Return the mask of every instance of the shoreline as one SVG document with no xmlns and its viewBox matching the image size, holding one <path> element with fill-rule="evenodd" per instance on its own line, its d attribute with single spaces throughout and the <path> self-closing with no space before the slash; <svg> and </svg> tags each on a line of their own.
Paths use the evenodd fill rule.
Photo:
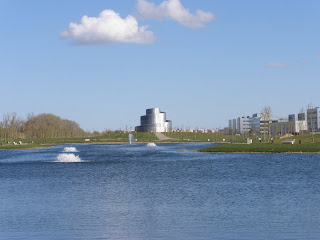
<svg viewBox="0 0 320 240">
<path fill-rule="evenodd" d="M 199 150 L 177 150 L 180 152 L 188 152 L 209 153 L 230 154 L 320 154 L 320 151 L 316 152 L 301 152 L 303 151 L 293 152 L 290 151 L 286 152 L 270 152 L 242 151 L 201 151 L 201 149 L 197 149 Z M 116 144 L 130 144 L 127 142 L 92 142 L 90 143 L 68 143 L 48 144 L 40 145 L 32 147 L 13 148 L 3 149 L 2 150 L 0 146 L 0 151 L 11 150 L 21 150 L 42 149 L 47 149 L 51 148 L 55 146 L 64 145 L 94 145 L 100 144 L 102 145 L 106 145 L 111 144 L 109 145 Z M 154 141 L 154 143 L 164 143 L 162 144 L 174 143 L 178 144 L 179 143 L 209 143 L 207 142 L 160 142 Z M 136 142 L 136 144 L 146 144 L 151 142 Z M 219 142 L 214 142 L 217 143 L 221 143 Z"/>
<path fill-rule="evenodd" d="M 129 146 L 129 142 L 85 142 L 83 143 L 62 143 L 42 144 L 32 147 L 15 147 L 4 149 L 2 149 L 2 147 L 9 146 L 16 146 L 14 145 L 5 145 L 1 147 L 0 146 L 0 151 L 11 150 L 17 150 L 36 149 L 41 149 L 52 148 L 53 146 L 66 145 L 98 145 L 96 144 L 106 145 L 111 144 L 109 145 L 116 144 L 128 144 Z M 137 144 L 158 143 L 164 144 L 175 143 L 208 143 L 206 142 L 161 142 L 155 141 L 151 142 L 150 141 L 146 142 L 136 142 L 132 144 Z M 28 146 L 26 145 L 15 145 L 18 146 Z"/>
</svg>

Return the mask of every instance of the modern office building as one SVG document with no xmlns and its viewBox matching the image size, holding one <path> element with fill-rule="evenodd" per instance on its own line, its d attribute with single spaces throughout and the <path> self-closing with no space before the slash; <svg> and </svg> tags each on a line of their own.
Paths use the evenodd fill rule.
<svg viewBox="0 0 320 240">
<path fill-rule="evenodd" d="M 229 133 L 232 134 L 238 133 L 238 127 L 237 129 L 238 124 L 237 119 L 230 119 L 229 122 Z"/>
<path fill-rule="evenodd" d="M 228 127 L 230 131 L 233 131 L 233 127 L 234 129 L 233 124 L 233 119 L 231 119 L 230 118 Z"/>
<path fill-rule="evenodd" d="M 249 133 L 250 129 L 249 124 L 249 118 L 251 117 L 247 116 L 242 116 L 244 117 L 238 117 L 237 120 L 237 133 L 241 134 L 245 134 L 244 135 Z"/>
<path fill-rule="evenodd" d="M 160 108 L 152 108 L 146 110 L 146 115 L 140 117 L 140 125 L 135 128 L 137 132 L 172 132 L 172 122 L 168 120 L 166 120 L 166 113 L 160 111 Z"/>
<path fill-rule="evenodd" d="M 287 132 L 289 133 L 296 134 L 304 132 L 308 130 L 308 127 L 306 118 L 305 113 L 301 113 L 297 114 L 292 114 L 288 115 L 288 119 L 287 126 L 288 130 Z"/>
<path fill-rule="evenodd" d="M 271 120 L 270 125 L 270 129 L 271 135 L 278 135 L 278 134 L 282 135 L 288 133 L 289 133 L 288 117 L 273 117 Z"/>
<path fill-rule="evenodd" d="M 253 116 L 249 118 L 249 127 L 251 132 L 255 134 L 269 134 L 269 130 L 271 135 L 272 134 L 276 134 L 280 131 L 282 133 L 286 131 L 286 127 L 287 127 L 286 123 L 288 122 L 288 118 L 286 117 L 270 117 L 270 119 L 264 119 L 262 115 L 263 114 L 256 114 L 258 113 L 251 115 Z"/>
<path fill-rule="evenodd" d="M 261 121 L 262 117 L 261 114 L 256 113 L 254 114 L 250 117 L 249 118 L 249 128 L 251 131 L 251 133 L 257 134 L 261 134 L 261 129 L 262 131 L 261 127 L 262 127 Z"/>
<path fill-rule="evenodd" d="M 287 116 L 283 117 L 277 117 L 271 116 L 265 119 L 262 113 L 256 113 L 249 116 L 238 117 L 238 118 L 229 120 L 229 134 L 243 134 L 241 135 L 250 134 L 262 135 L 268 134 L 275 135 L 279 134 L 281 135 L 289 133 L 293 134 L 314 133 L 320 134 L 320 107 L 307 109 L 307 113 L 291 114 Z"/>
<path fill-rule="evenodd" d="M 307 121 L 308 129 L 310 133 L 319 132 L 320 132 L 320 107 L 315 107 L 317 108 L 308 109 L 307 112 Z"/>
<path fill-rule="evenodd" d="M 229 120 L 229 134 L 241 134 L 243 135 L 248 134 L 251 128 L 251 127 L 260 129 L 260 118 L 261 118 L 260 114 L 253 114 L 250 118 L 250 116 L 237 117 L 239 118 Z M 255 125 L 254 127 L 252 126 Z M 251 119 L 251 123 L 250 121 Z"/>
<path fill-rule="evenodd" d="M 238 123 L 237 125 L 237 119 L 233 119 L 233 129 L 234 133 L 237 133 L 238 129 L 237 128 Z"/>
</svg>

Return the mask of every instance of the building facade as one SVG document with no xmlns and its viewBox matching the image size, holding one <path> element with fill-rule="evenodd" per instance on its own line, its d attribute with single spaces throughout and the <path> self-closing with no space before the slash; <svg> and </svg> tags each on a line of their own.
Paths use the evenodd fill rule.
<svg viewBox="0 0 320 240">
<path fill-rule="evenodd" d="M 261 114 L 256 113 L 252 115 L 249 119 L 249 128 L 252 134 L 261 134 L 262 129 L 261 128 L 262 124 L 261 123 L 261 118 L 262 120 Z"/>
<path fill-rule="evenodd" d="M 245 135 L 249 133 L 250 129 L 249 124 L 249 118 L 251 117 L 247 116 L 242 116 L 244 117 L 238 117 L 237 122 L 237 133 Z"/>
<path fill-rule="evenodd" d="M 288 117 L 288 124 L 287 122 L 288 128 L 288 133 L 296 134 L 304 132 L 308 130 L 308 127 L 306 118 L 305 113 L 300 113 L 298 114 L 290 114 Z"/>
<path fill-rule="evenodd" d="M 238 119 L 230 119 L 229 122 L 229 134 L 234 134 L 238 133 Z"/>
<path fill-rule="evenodd" d="M 307 113 L 292 114 L 282 117 L 271 117 L 265 120 L 261 113 L 256 113 L 249 116 L 239 117 L 236 119 L 229 119 L 229 134 L 242 134 L 265 135 L 270 133 L 272 135 L 283 135 L 288 133 L 296 135 L 306 133 L 316 133 L 320 134 L 320 107 L 307 109 Z"/>
<path fill-rule="evenodd" d="M 172 132 L 172 122 L 168 120 L 166 120 L 166 113 L 160 111 L 160 108 L 152 108 L 146 110 L 146 115 L 140 117 L 140 126 L 138 126 L 134 129 L 138 132 Z"/>
<path fill-rule="evenodd" d="M 315 107 L 317 108 L 308 109 L 307 112 L 307 121 L 308 129 L 310 133 L 319 132 L 320 132 L 320 107 Z"/>
</svg>

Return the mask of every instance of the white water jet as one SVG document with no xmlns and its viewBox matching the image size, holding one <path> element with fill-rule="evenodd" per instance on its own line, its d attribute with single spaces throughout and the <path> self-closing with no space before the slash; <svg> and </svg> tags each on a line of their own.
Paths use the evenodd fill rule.
<svg viewBox="0 0 320 240">
<path fill-rule="evenodd" d="M 69 154 L 63 153 L 64 154 L 60 154 L 56 157 L 56 161 L 54 162 L 82 162 L 82 161 L 79 156 L 74 155 L 73 153 Z"/>
<path fill-rule="evenodd" d="M 147 147 L 156 147 L 158 146 L 154 143 L 149 143 L 148 142 Z"/>
<path fill-rule="evenodd" d="M 78 150 L 74 147 L 65 147 L 62 152 L 78 152 Z"/>
<path fill-rule="evenodd" d="M 135 142 L 135 139 L 133 134 L 129 134 L 128 137 L 130 146 L 133 142 Z"/>
</svg>

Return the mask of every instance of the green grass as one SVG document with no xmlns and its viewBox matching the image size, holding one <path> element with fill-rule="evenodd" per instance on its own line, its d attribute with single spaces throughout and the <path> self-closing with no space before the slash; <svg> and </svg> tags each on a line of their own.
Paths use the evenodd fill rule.
<svg viewBox="0 0 320 240">
<path fill-rule="evenodd" d="M 271 140 L 265 142 L 263 136 L 242 136 L 213 134 L 211 133 L 183 133 L 175 132 L 171 133 L 164 133 L 166 136 L 174 138 L 163 142 L 209 142 L 221 142 L 225 139 L 225 142 L 240 143 L 245 143 L 248 137 L 253 139 L 253 145 L 241 144 L 226 144 L 220 145 L 207 149 L 207 151 L 216 152 L 318 152 L 320 148 L 320 135 L 314 135 L 314 144 L 312 135 L 306 135 L 287 137 L 296 139 L 296 143 L 293 145 L 286 145 L 282 144 L 283 139 L 278 136 L 273 136 L 274 140 L 274 144 L 270 144 Z M 43 148 L 50 145 L 69 144 L 81 144 L 104 143 L 128 143 L 128 133 L 120 132 L 114 132 L 106 135 L 95 137 L 71 138 L 47 138 L 43 139 L 39 138 L 35 139 L 20 139 L 10 140 L 11 144 L 5 144 L 2 140 L 3 146 L 0 146 L 0 150 L 9 149 Z M 159 142 L 154 133 L 132 133 L 138 142 Z M 26 145 L 12 145 L 13 140 L 14 142 L 22 141 Z M 258 139 L 259 137 L 263 140 L 261 144 Z M 302 140 L 302 145 L 298 144 L 299 140 Z M 90 142 L 85 142 L 85 139 L 90 139 Z"/>
<path fill-rule="evenodd" d="M 128 137 L 129 133 L 122 133 L 118 132 L 116 133 L 111 133 L 107 135 L 100 136 L 94 137 L 72 138 L 42 138 L 22 139 L 18 139 L 10 140 L 11 144 L 7 144 L 0 140 L 4 145 L 0 146 L 0 150 L 20 149 L 37 148 L 42 148 L 50 146 L 48 145 L 71 144 L 88 144 L 97 143 L 95 144 L 104 143 L 128 143 Z M 132 133 L 137 141 L 138 142 L 151 142 L 157 140 L 155 134 L 151 133 Z M 20 140 L 24 145 L 13 145 L 13 142 L 19 142 Z M 90 139 L 90 141 L 86 143 L 85 139 Z"/>
<path fill-rule="evenodd" d="M 287 144 L 277 143 L 273 144 L 269 143 L 258 143 L 254 144 L 221 144 L 214 146 L 198 150 L 198 151 L 203 152 L 223 152 L 227 153 L 238 152 L 263 153 L 316 153 L 320 153 L 320 143 L 298 144 Z"/>
<path fill-rule="evenodd" d="M 28 149 L 43 148 L 47 148 L 50 146 L 48 145 L 33 144 L 21 145 L 15 145 L 11 144 L 9 145 L 10 144 L 6 145 L 0 146 L 0 150 L 9 150 L 24 149 Z"/>
<path fill-rule="evenodd" d="M 284 138 L 287 139 L 296 139 L 296 143 L 298 143 L 300 139 L 302 142 L 302 144 L 306 144 L 311 143 L 313 142 L 313 138 L 314 138 L 314 142 L 316 143 L 320 143 L 320 134 L 315 134 L 312 136 L 311 134 L 307 134 L 305 135 L 301 135 Z M 281 143 L 285 139 L 277 139 L 276 142 Z"/>
<path fill-rule="evenodd" d="M 108 142 L 128 142 L 128 137 L 129 133 L 110 133 L 110 134 L 93 138 L 91 139 L 96 139 L 93 141 Z M 137 141 L 138 142 L 143 142 L 156 141 L 157 139 L 154 133 L 144 133 L 140 132 L 138 133 L 132 133 Z"/>
<path fill-rule="evenodd" d="M 314 136 L 309 134 L 305 135 L 301 135 L 288 137 L 284 138 L 280 138 L 280 136 L 271 136 L 274 140 L 274 144 L 271 144 L 271 140 L 264 141 L 264 136 L 245 136 L 253 139 L 253 144 L 222 144 L 199 150 L 199 151 L 206 152 L 252 152 L 263 153 L 261 152 L 270 153 L 287 153 L 291 152 L 300 153 L 300 152 L 304 153 L 309 152 L 311 153 L 320 152 L 320 135 L 315 134 Z M 291 145 L 292 144 L 285 144 L 281 143 L 286 139 L 295 139 L 295 144 Z M 261 144 L 258 138 L 260 137 L 261 139 Z M 300 139 L 302 144 L 298 144 Z M 237 136 L 240 137 L 246 137 L 244 136 Z M 241 143 L 246 142 L 245 140 Z M 237 141 L 240 143 L 242 141 Z"/>
<path fill-rule="evenodd" d="M 234 142 L 245 143 L 248 136 L 224 135 L 209 133 L 198 133 L 176 132 L 172 132 L 170 133 L 165 133 L 163 134 L 167 136 L 174 139 L 175 140 L 167 140 L 170 141 L 176 141 L 174 142 L 180 141 L 187 142 L 188 140 L 191 142 L 223 142 L 223 139 L 225 139 L 225 142 Z"/>
<path fill-rule="evenodd" d="M 311 143 L 313 142 L 313 138 L 310 134 L 294 136 L 289 137 L 285 138 L 280 138 L 280 136 L 265 136 L 266 140 L 264 140 L 264 135 L 256 135 L 252 136 L 244 135 L 226 135 L 207 133 L 185 133 L 173 132 L 171 133 L 163 133 L 167 136 L 173 138 L 172 142 L 179 141 L 187 142 L 188 140 L 192 142 L 208 142 L 208 138 L 210 142 L 224 142 L 223 139 L 225 139 L 225 142 L 241 143 L 245 143 L 248 141 L 245 139 L 249 138 L 253 140 L 253 143 L 260 143 L 259 138 L 261 138 L 261 143 L 271 143 L 271 138 L 273 138 L 275 143 L 281 143 L 285 139 L 296 139 L 297 144 L 301 139 L 302 144 Z M 314 134 L 314 143 L 320 143 L 320 134 Z"/>
</svg>

